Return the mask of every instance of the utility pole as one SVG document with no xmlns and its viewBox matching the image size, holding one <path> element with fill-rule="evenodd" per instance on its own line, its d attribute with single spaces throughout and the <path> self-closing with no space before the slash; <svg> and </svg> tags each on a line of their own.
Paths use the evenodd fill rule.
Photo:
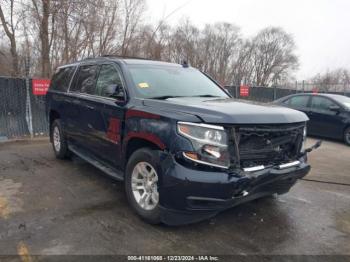
<svg viewBox="0 0 350 262">
<path fill-rule="evenodd" d="M 26 120 L 31 138 L 33 138 L 33 130 L 32 111 L 31 107 L 30 90 L 30 81 L 29 77 L 30 67 L 30 59 L 28 55 L 25 61 L 25 72 L 26 76 L 25 80 L 26 86 Z"/>
</svg>

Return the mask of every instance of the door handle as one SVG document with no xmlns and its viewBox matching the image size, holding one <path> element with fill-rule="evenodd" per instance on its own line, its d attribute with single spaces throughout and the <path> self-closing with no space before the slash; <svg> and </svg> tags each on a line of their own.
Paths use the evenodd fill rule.
<svg viewBox="0 0 350 262">
<path fill-rule="evenodd" d="M 72 103 L 77 105 L 81 103 L 78 99 L 74 99 L 73 98 Z"/>
<path fill-rule="evenodd" d="M 85 105 L 86 108 L 93 110 L 96 108 L 94 107 L 89 105 Z"/>
</svg>

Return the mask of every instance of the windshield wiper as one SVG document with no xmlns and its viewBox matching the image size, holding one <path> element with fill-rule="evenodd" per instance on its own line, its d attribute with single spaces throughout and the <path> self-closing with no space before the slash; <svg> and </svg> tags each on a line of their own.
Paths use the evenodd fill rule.
<svg viewBox="0 0 350 262">
<path fill-rule="evenodd" d="M 220 97 L 222 96 L 218 96 L 207 94 L 203 95 L 195 95 L 191 97 Z"/>
<path fill-rule="evenodd" d="M 163 96 L 151 97 L 147 99 L 154 99 L 165 100 L 171 98 L 175 98 L 182 97 L 184 96 L 177 96 L 165 95 L 167 96 Z"/>
<path fill-rule="evenodd" d="M 173 96 L 169 95 L 161 96 L 151 97 L 147 99 L 152 99 L 165 100 L 171 98 L 189 97 L 219 97 L 221 96 L 217 96 L 206 94 L 205 95 L 201 95 L 187 96 Z"/>
</svg>

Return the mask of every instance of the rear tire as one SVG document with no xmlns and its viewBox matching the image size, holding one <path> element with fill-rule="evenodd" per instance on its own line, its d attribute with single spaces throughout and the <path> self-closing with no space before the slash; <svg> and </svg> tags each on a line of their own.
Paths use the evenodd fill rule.
<svg viewBox="0 0 350 262">
<path fill-rule="evenodd" d="M 55 119 L 51 126 L 51 140 L 53 148 L 56 158 L 61 159 L 69 158 L 70 154 L 67 143 L 62 126 L 61 122 L 59 119 Z"/>
<path fill-rule="evenodd" d="M 347 127 L 344 132 L 343 138 L 345 143 L 349 146 L 350 146 L 350 127 Z"/>
<path fill-rule="evenodd" d="M 147 148 L 143 148 L 134 152 L 131 156 L 126 166 L 125 189 L 128 201 L 134 211 L 146 222 L 152 224 L 159 224 L 160 222 L 159 194 L 158 191 L 158 181 L 161 170 L 159 163 L 154 156 L 157 155 L 155 150 L 151 150 Z"/>
</svg>

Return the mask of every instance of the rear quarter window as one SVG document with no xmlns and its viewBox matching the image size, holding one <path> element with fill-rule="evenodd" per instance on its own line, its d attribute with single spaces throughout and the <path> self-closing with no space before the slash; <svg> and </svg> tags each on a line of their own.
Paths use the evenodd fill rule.
<svg viewBox="0 0 350 262">
<path fill-rule="evenodd" d="M 53 77 L 51 83 L 50 89 L 53 90 L 65 92 L 68 90 L 70 82 L 74 73 L 75 69 L 75 67 L 66 67 L 58 70 L 58 71 Z"/>
<path fill-rule="evenodd" d="M 324 97 L 318 97 L 314 96 L 316 97 L 312 97 L 311 104 L 311 108 L 321 110 L 329 110 L 329 107 L 332 106 L 336 106 L 336 104 L 329 99 Z"/>
</svg>

